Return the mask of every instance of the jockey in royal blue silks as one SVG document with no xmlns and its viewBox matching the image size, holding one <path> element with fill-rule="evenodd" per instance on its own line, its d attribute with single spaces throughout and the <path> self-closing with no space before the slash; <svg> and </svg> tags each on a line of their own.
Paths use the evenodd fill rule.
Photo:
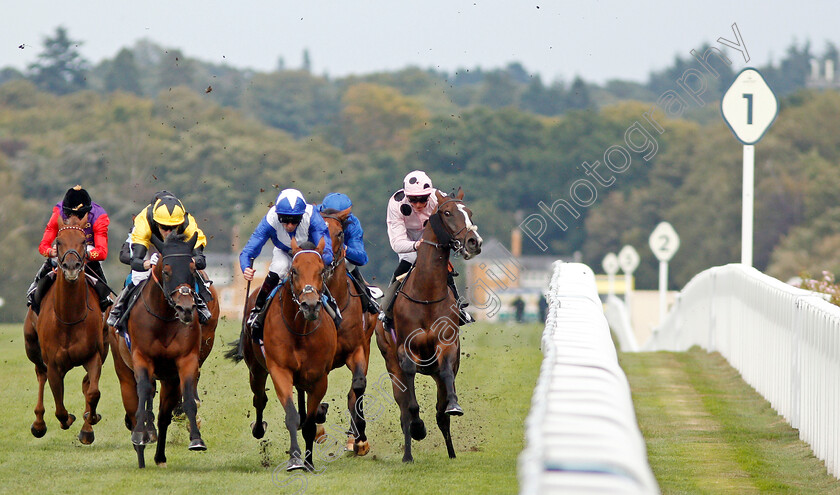
<svg viewBox="0 0 840 495">
<path fill-rule="evenodd" d="M 382 296 L 381 290 L 374 286 L 370 286 L 360 272 L 359 267 L 367 264 L 368 258 L 364 244 L 364 233 L 360 221 L 352 212 L 352 202 L 346 194 L 332 192 L 326 195 L 323 201 L 317 208 L 322 216 L 330 216 L 338 219 L 346 217 L 343 223 L 345 255 L 345 261 L 352 280 L 362 297 L 363 306 L 369 313 L 378 314 L 380 310 L 374 299 Z"/>
<path fill-rule="evenodd" d="M 272 261 L 269 267 L 269 271 L 260 289 L 254 306 L 246 323 L 252 328 L 252 338 L 262 341 L 262 326 L 265 316 L 268 298 L 278 284 L 285 280 L 291 267 L 291 240 L 293 236 L 298 244 L 308 241 L 317 245 L 323 237 L 325 243 L 322 258 L 326 266 L 332 262 L 332 251 L 330 235 L 326 224 L 313 205 L 307 204 L 301 192 L 295 189 L 284 189 L 278 196 L 274 206 L 270 208 L 258 225 L 240 254 L 239 259 L 244 278 L 249 281 L 253 279 L 256 271 L 251 265 L 254 259 L 259 256 L 262 248 L 270 238 L 274 246 Z M 332 298 L 328 297 L 326 308 L 336 321 L 336 326 L 340 325 L 340 314 Z"/>
</svg>

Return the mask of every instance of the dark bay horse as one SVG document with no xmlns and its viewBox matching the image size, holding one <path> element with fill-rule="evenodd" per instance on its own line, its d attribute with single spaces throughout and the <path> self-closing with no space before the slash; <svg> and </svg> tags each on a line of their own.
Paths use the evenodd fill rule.
<svg viewBox="0 0 840 495">
<path fill-rule="evenodd" d="M 358 455 L 366 455 L 370 449 L 366 434 L 366 422 L 364 417 L 362 404 L 367 382 L 366 378 L 370 353 L 370 343 L 376 324 L 381 325 L 376 315 L 365 311 L 359 291 L 349 279 L 345 262 L 344 234 L 343 225 L 349 215 L 349 211 L 331 213 L 327 211 L 321 213 L 329 229 L 333 250 L 333 263 L 329 266 L 327 285 L 342 314 L 342 321 L 338 331 L 337 348 L 332 370 L 346 365 L 352 374 L 351 386 L 348 395 L 348 409 L 350 416 L 350 434 L 348 438 L 347 450 L 352 450 Z"/>
<path fill-rule="evenodd" d="M 63 403 L 64 391 L 64 378 L 67 372 L 76 366 L 84 366 L 86 373 L 81 384 L 86 402 L 83 426 L 78 437 L 83 444 L 91 444 L 95 438 L 92 427 L 101 419 L 96 409 L 100 398 L 99 382 L 102 365 L 108 354 L 107 330 L 99 304 L 99 297 L 93 287 L 87 282 L 84 268 L 87 261 L 86 240 L 84 228 L 88 218 L 86 214 L 82 219 L 70 216 L 59 228 L 55 243 L 58 261 L 56 281 L 43 297 L 39 317 L 29 308 L 24 324 L 24 336 L 27 357 L 35 364 L 39 385 L 37 404 L 35 410 L 36 419 L 31 428 L 32 434 L 40 439 L 48 430 L 43 418 L 44 413 L 43 396 L 45 382 L 49 380 L 56 407 L 55 414 L 60 423 L 62 429 L 68 429 L 75 420 L 75 416 L 68 413 Z"/>
<path fill-rule="evenodd" d="M 190 439 L 189 450 L 198 451 L 206 450 L 196 420 L 197 383 L 200 365 L 212 349 L 219 310 L 218 300 L 214 288 L 209 289 L 214 298 L 207 303 L 212 315 L 205 325 L 200 324 L 196 315 L 194 297 L 196 271 L 192 255 L 197 238 L 196 234 L 188 241 L 181 235 L 173 233 L 162 243 L 153 236 L 152 240 L 161 255 L 159 262 L 151 268 L 151 274 L 127 320 L 127 331 L 130 348 L 124 337 L 112 330 L 111 337 L 115 352 L 115 369 L 119 378 L 123 402 L 126 413 L 126 426 L 132 431 L 131 438 L 137 452 L 139 468 L 145 467 L 144 449 L 146 444 L 158 442 L 154 458 L 157 465 L 166 466 L 165 448 L 167 430 L 171 422 L 173 408 L 181 401 L 190 425 Z M 155 394 L 155 379 L 161 383 L 158 426 L 155 431 L 152 400 Z"/>
<path fill-rule="evenodd" d="M 449 458 L 456 458 L 450 432 L 450 415 L 464 415 L 456 396 L 455 382 L 460 360 L 460 345 L 458 321 L 458 304 L 447 284 L 449 258 L 451 253 L 462 254 L 466 260 L 480 253 L 482 240 L 471 220 L 472 213 L 463 202 L 464 192 L 459 188 L 455 196 L 445 196 L 436 191 L 438 207 L 425 226 L 415 265 L 396 297 L 393 308 L 395 329 L 393 334 L 381 327 L 376 328 L 377 343 L 386 361 L 386 367 L 391 376 L 394 395 L 401 412 L 401 425 L 405 441 L 403 462 L 412 462 L 411 439 L 422 440 L 426 435 L 426 428 L 419 416 L 419 405 L 416 398 L 414 381 L 416 372 L 432 376 L 437 386 L 436 420 L 444 438 Z"/>
<path fill-rule="evenodd" d="M 263 419 L 263 412 L 267 403 L 266 380 L 270 374 L 278 398 L 286 413 L 285 424 L 290 436 L 290 459 L 287 466 L 288 471 L 299 469 L 314 469 L 312 456 L 317 422 L 324 422 L 323 413 L 319 407 L 327 391 L 328 375 L 334 362 L 337 338 L 334 322 L 323 307 L 321 299 L 324 289 L 327 270 L 321 257 L 325 244 L 323 238 L 317 247 L 308 242 L 299 245 L 292 237 L 292 263 L 288 278 L 278 291 L 275 301 L 268 307 L 264 325 L 264 354 L 257 342 L 251 340 L 250 329 L 244 323 L 240 337 L 225 356 L 238 362 L 244 358 L 250 373 L 250 386 L 254 395 L 253 402 L 257 416 L 251 427 L 254 438 L 263 438 L 267 424 Z M 293 389 L 297 389 L 299 394 L 306 394 L 305 415 L 302 430 L 306 451 L 302 458 L 296 432 L 302 419 L 293 401 Z M 248 314 L 256 296 L 256 291 L 250 298 L 244 314 Z"/>
</svg>

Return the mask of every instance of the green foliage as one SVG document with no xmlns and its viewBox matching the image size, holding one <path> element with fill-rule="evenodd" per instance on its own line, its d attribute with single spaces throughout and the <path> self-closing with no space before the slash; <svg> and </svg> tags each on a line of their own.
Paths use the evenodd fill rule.
<svg viewBox="0 0 840 495">
<path fill-rule="evenodd" d="M 59 26 L 56 30 L 54 37 L 44 37 L 44 51 L 38 55 L 38 61 L 29 66 L 30 78 L 39 88 L 60 95 L 66 94 L 86 88 L 86 75 L 89 63 L 79 53 L 78 48 L 81 42 L 69 39 L 66 28 Z"/>
<path fill-rule="evenodd" d="M 140 86 L 140 76 L 138 68 L 135 62 L 134 55 L 130 50 L 123 48 L 117 55 L 113 62 L 109 64 L 109 67 L 105 77 L 105 90 L 109 92 L 118 91 L 123 91 L 138 94 L 142 94 L 142 90 Z"/>
</svg>

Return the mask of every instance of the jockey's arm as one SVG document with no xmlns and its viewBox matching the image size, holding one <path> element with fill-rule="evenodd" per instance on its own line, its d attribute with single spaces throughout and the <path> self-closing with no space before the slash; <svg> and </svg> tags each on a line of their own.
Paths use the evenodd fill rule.
<svg viewBox="0 0 840 495">
<path fill-rule="evenodd" d="M 368 257 L 365 250 L 363 236 L 363 230 L 359 221 L 355 216 L 351 214 L 347 221 L 344 229 L 345 235 L 346 254 L 345 255 L 348 260 L 355 265 L 360 266 L 366 265 L 368 261 Z"/>
<path fill-rule="evenodd" d="M 205 248 L 207 244 L 207 239 L 203 231 L 198 227 L 196 222 L 195 217 L 188 213 L 186 216 L 188 221 L 186 229 L 184 231 L 185 238 L 188 240 L 192 238 L 193 235 L 197 234 L 198 236 L 195 246 L 195 249 L 201 248 Z"/>
<path fill-rule="evenodd" d="M 280 243 L 276 239 L 276 233 L 273 227 L 267 221 L 265 217 L 263 217 L 243 249 L 239 256 L 240 267 L 243 274 L 248 270 L 254 270 L 251 267 L 252 260 L 257 258 L 266 242 L 271 238 L 276 244 Z"/>
<path fill-rule="evenodd" d="M 93 261 L 103 261 L 106 259 L 108 252 L 108 232 L 110 221 L 108 214 L 104 213 L 99 216 L 93 226 L 94 244 L 92 248 L 88 252 L 89 259 Z"/>
<path fill-rule="evenodd" d="M 148 251 L 152 234 L 151 227 L 147 220 L 147 209 L 152 206 L 148 206 L 134 217 L 134 226 L 130 234 L 131 254 L 131 259 L 129 264 L 134 271 L 145 271 L 149 269 L 145 264 L 144 259 Z"/>
<path fill-rule="evenodd" d="M 387 218 L 387 230 L 391 247 L 397 254 L 408 253 L 416 251 L 416 241 L 411 240 L 408 235 L 405 223 L 404 216 L 400 210 L 400 203 L 392 199 L 388 203 Z"/>
<path fill-rule="evenodd" d="M 317 246 L 322 238 L 325 240 L 325 243 L 322 255 L 323 262 L 328 265 L 333 262 L 333 255 L 331 239 L 328 227 L 318 211 L 313 209 L 309 225 L 308 239 Z"/>
<path fill-rule="evenodd" d="M 51 216 L 46 225 L 42 239 L 39 245 L 39 253 L 45 257 L 50 257 L 55 255 L 53 247 L 53 244 L 57 236 L 58 230 L 58 219 L 60 218 L 59 209 L 56 205 L 53 209 Z"/>
</svg>

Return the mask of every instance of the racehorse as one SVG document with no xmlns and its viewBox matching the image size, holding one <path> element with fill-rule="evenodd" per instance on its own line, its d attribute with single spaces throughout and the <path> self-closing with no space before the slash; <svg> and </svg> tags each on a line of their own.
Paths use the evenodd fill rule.
<svg viewBox="0 0 840 495">
<path fill-rule="evenodd" d="M 83 426 L 78 437 L 83 444 L 91 444 L 95 438 L 92 427 L 102 418 L 96 411 L 100 397 L 99 382 L 102 364 L 108 355 L 107 330 L 99 304 L 99 297 L 93 287 L 87 282 L 84 268 L 87 261 L 86 236 L 83 228 L 87 221 L 86 215 L 81 219 L 72 216 L 62 222 L 55 241 L 58 261 L 56 281 L 43 297 L 39 317 L 29 308 L 24 324 L 25 347 L 27 356 L 35 365 L 39 386 L 37 403 L 35 409 L 36 420 L 30 428 L 34 437 L 43 437 L 47 430 L 43 417 L 45 410 L 43 403 L 44 384 L 48 379 L 55 401 L 56 415 L 62 429 L 68 429 L 76 419 L 64 406 L 64 378 L 67 372 L 76 366 L 84 366 L 86 373 L 81 384 L 86 402 Z"/>
<path fill-rule="evenodd" d="M 439 206 L 424 228 L 416 262 L 396 296 L 393 308 L 394 318 L 393 334 L 380 326 L 376 327 L 377 344 L 385 359 L 396 401 L 400 408 L 400 419 L 405 441 L 403 462 L 412 462 L 411 439 L 422 440 L 426 435 L 426 428 L 419 416 L 419 406 L 416 398 L 414 381 L 416 372 L 432 376 L 437 386 L 436 420 L 444 438 L 449 458 L 456 457 L 450 433 L 450 416 L 464 415 L 455 391 L 455 378 L 459 369 L 460 347 L 458 320 L 458 302 L 447 285 L 450 253 L 461 254 L 467 260 L 480 253 L 482 240 L 471 220 L 472 213 L 463 202 L 464 191 L 460 187 L 453 198 L 435 192 Z"/>
<path fill-rule="evenodd" d="M 348 438 L 347 450 L 352 450 L 358 455 L 366 455 L 370 449 L 366 434 L 366 422 L 364 417 L 362 404 L 367 382 L 366 378 L 370 353 L 370 342 L 376 325 L 381 324 L 376 315 L 367 312 L 363 306 L 360 292 L 348 277 L 345 261 L 344 232 L 343 225 L 349 215 L 349 211 L 339 212 L 325 210 L 321 214 L 328 226 L 331 238 L 333 251 L 333 261 L 328 268 L 327 286 L 341 312 L 342 321 L 337 331 L 338 338 L 336 354 L 332 366 L 332 370 L 346 365 L 353 375 L 348 397 L 348 408 L 350 415 L 350 434 Z"/>
<path fill-rule="evenodd" d="M 256 412 L 255 422 L 251 425 L 253 437 L 261 439 L 268 424 L 263 420 L 263 412 L 267 402 L 265 383 L 270 374 L 278 398 L 286 413 L 285 424 L 290 436 L 290 458 L 286 470 L 314 469 L 312 457 L 317 422 L 324 422 L 324 411 L 319 406 L 327 391 L 328 375 L 334 361 L 337 338 L 334 322 L 323 307 L 322 300 L 327 270 L 321 257 L 325 244 L 323 237 L 317 247 L 308 241 L 299 245 L 293 237 L 291 244 L 293 258 L 288 278 L 278 289 L 279 300 L 268 307 L 264 325 L 264 352 L 251 337 L 250 330 L 244 322 L 239 340 L 234 342 L 226 357 L 237 362 L 244 358 L 250 373 L 250 386 L 254 396 L 253 402 Z M 306 393 L 305 414 L 302 430 L 306 451 L 302 460 L 296 432 L 302 419 L 294 405 L 292 388 L 296 388 L 300 398 Z M 256 298 L 256 292 L 250 296 L 244 315 L 248 314 Z"/>
<path fill-rule="evenodd" d="M 113 330 L 110 334 L 115 351 L 115 369 L 120 382 L 121 392 L 126 415 L 126 427 L 132 431 L 131 440 L 137 453 L 139 468 L 145 468 L 144 448 L 146 444 L 158 442 L 154 458 L 157 465 L 166 466 L 165 450 L 167 429 L 171 422 L 173 409 L 180 399 L 189 422 L 190 430 L 189 451 L 206 451 L 196 420 L 197 384 L 200 366 L 212 348 L 219 311 L 218 298 L 213 287 L 209 288 L 212 298 L 208 303 L 212 317 L 202 326 L 195 315 L 194 293 L 196 281 L 196 270 L 192 255 L 197 238 L 195 234 L 188 242 L 182 234 L 171 233 L 163 243 L 152 235 L 152 241 L 161 255 L 158 263 L 151 268 L 151 274 L 127 320 L 127 338 Z M 161 382 L 158 428 L 155 432 L 152 402 L 155 393 L 155 379 Z"/>
</svg>

